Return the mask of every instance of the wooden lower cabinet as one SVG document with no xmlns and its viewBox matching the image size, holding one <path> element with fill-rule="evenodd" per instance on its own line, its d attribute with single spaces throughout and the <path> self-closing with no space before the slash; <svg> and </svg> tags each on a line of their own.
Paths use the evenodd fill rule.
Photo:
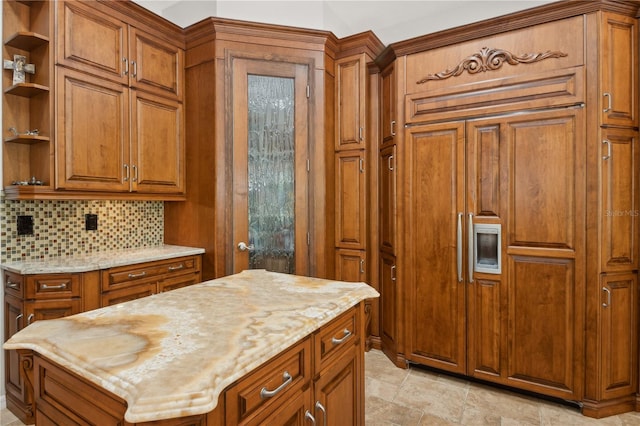
<svg viewBox="0 0 640 426">
<path fill-rule="evenodd" d="M 23 275 L 3 270 L 4 280 L 4 332 L 5 340 L 35 321 L 61 318 L 101 307 L 119 303 L 201 282 L 201 254 L 114 268 L 102 271 L 91 271 L 82 273 L 36 274 Z M 7 408 L 26 424 L 33 424 L 35 419 L 39 424 L 74 424 L 45 418 L 40 420 L 34 418 L 33 401 L 33 384 L 28 378 L 33 362 L 32 356 L 13 351 L 5 351 L 5 383 L 7 402 Z"/>
<path fill-rule="evenodd" d="M 117 267 L 101 271 L 102 277 L 102 287 L 101 306 L 107 306 L 135 299 L 201 282 L 201 256 L 189 256 L 178 258 Z"/>
<path fill-rule="evenodd" d="M 205 414 L 145 423 L 137 425 L 172 426 L 203 425 L 211 426 L 234 425 L 268 425 L 272 426 L 321 424 L 328 425 L 364 425 L 363 324 L 364 304 L 360 303 L 251 372 L 230 386 L 220 395 L 217 407 L 211 412 Z M 34 382 L 35 418 L 38 425 L 80 424 L 85 425 L 131 425 L 123 420 L 127 403 L 120 398 L 35 353 L 32 373 Z M 32 354 L 27 350 L 20 350 L 21 355 Z"/>
</svg>

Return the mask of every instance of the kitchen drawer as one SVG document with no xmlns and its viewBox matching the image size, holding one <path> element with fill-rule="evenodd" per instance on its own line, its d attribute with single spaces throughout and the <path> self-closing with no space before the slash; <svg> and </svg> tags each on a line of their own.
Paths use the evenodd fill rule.
<svg viewBox="0 0 640 426">
<path fill-rule="evenodd" d="M 103 271 L 102 287 L 103 291 L 107 291 L 129 285 L 134 282 L 139 281 L 147 281 L 155 278 L 160 279 L 167 274 L 178 275 L 197 272 L 200 270 L 199 261 L 199 257 L 190 256 L 178 258 L 144 263 L 113 268 Z"/>
<path fill-rule="evenodd" d="M 29 275 L 25 276 L 26 283 L 25 288 L 25 299 L 68 299 L 81 296 L 81 278 L 79 274 L 51 274 L 43 275 L 39 274 L 34 276 Z"/>
<path fill-rule="evenodd" d="M 24 297 L 24 278 L 22 275 L 7 271 L 4 271 L 4 285 L 5 293 L 12 295 L 21 299 L 25 298 Z"/>
<path fill-rule="evenodd" d="M 117 304 L 151 295 L 156 293 L 157 286 L 155 282 L 152 282 L 118 289 L 102 293 L 101 300 L 101 306 L 103 307 Z"/>
<path fill-rule="evenodd" d="M 226 424 L 240 424 L 251 423 L 264 414 L 264 410 L 280 405 L 286 400 L 299 393 L 305 384 L 309 383 L 311 375 L 311 340 L 306 338 L 278 356 L 259 367 L 232 386 L 226 393 L 225 407 L 226 415 Z"/>
<path fill-rule="evenodd" d="M 175 277 L 171 276 L 158 283 L 158 292 L 164 292 L 192 285 L 201 282 L 201 277 L 199 273 L 193 273 L 186 275 L 180 275 Z"/>
<path fill-rule="evenodd" d="M 337 357 L 360 338 L 360 325 L 359 310 L 354 307 L 326 325 L 314 334 L 315 366 L 315 374 L 317 374 L 333 359 Z"/>
</svg>

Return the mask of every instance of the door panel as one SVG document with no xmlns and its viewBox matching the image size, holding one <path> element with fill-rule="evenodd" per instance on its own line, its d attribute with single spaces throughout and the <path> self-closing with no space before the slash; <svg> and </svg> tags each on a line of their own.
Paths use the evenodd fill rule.
<svg viewBox="0 0 640 426">
<path fill-rule="evenodd" d="M 411 285 L 406 299 L 410 301 L 409 316 L 409 360 L 459 373 L 466 373 L 466 317 L 465 290 L 462 274 L 457 270 L 458 260 L 458 247 L 465 244 L 458 240 L 458 229 L 465 221 L 459 221 L 465 210 L 464 152 L 465 148 L 465 122 L 451 123 L 417 127 L 409 130 L 406 138 L 409 162 L 408 170 L 409 216 L 410 256 L 412 268 L 402 272 L 409 275 Z"/>
<path fill-rule="evenodd" d="M 309 270 L 308 251 L 308 106 L 307 91 L 308 65 L 237 58 L 233 62 L 233 149 L 233 203 L 231 207 L 233 220 L 233 272 L 239 272 L 246 269 L 262 268 L 274 271 L 307 275 Z"/>
</svg>

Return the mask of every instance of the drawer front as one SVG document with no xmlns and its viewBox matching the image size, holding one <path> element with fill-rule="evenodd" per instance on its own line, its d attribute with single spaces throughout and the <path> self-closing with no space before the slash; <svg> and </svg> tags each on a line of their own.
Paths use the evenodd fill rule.
<svg viewBox="0 0 640 426">
<path fill-rule="evenodd" d="M 6 294 L 9 294 L 22 299 L 24 298 L 24 278 L 22 275 L 7 271 L 4 271 L 4 290 Z"/>
<path fill-rule="evenodd" d="M 361 332 L 359 328 L 360 322 L 359 309 L 354 307 L 318 330 L 314 335 L 315 359 L 315 374 L 321 371 L 328 362 L 338 356 L 345 351 L 353 344 L 358 341 Z"/>
<path fill-rule="evenodd" d="M 103 273 L 103 280 L 102 287 L 105 291 L 125 286 L 136 281 L 144 281 L 161 277 L 167 274 L 178 275 L 200 271 L 199 258 L 191 256 L 160 261 L 144 263 L 109 269 Z"/>
<path fill-rule="evenodd" d="M 53 300 L 31 301 L 25 302 L 24 309 L 25 321 L 23 325 L 25 327 L 36 321 L 48 320 L 61 318 L 77 314 L 81 312 L 81 300 L 76 298 L 77 299 L 63 300 Z"/>
<path fill-rule="evenodd" d="M 310 381 L 311 373 L 311 340 L 306 338 L 246 376 L 229 389 L 226 394 L 225 409 L 226 407 L 226 424 L 238 424 L 252 421 L 269 409 L 280 404 L 300 391 L 304 385 Z"/>
<path fill-rule="evenodd" d="M 191 274 L 187 274 L 174 277 L 170 277 L 158 283 L 158 292 L 164 292 L 173 290 L 184 287 L 193 285 L 201 282 L 201 277 L 199 273 L 195 273 Z"/>
<path fill-rule="evenodd" d="M 79 275 L 75 274 L 49 274 L 45 275 L 26 276 L 25 297 L 28 299 L 68 299 L 81 296 L 81 280 Z"/>
<path fill-rule="evenodd" d="M 101 305 L 102 307 L 114 305 L 128 301 L 137 299 L 155 294 L 157 290 L 157 286 L 155 282 L 153 283 L 147 283 L 111 291 L 103 293 L 101 297 Z"/>
</svg>

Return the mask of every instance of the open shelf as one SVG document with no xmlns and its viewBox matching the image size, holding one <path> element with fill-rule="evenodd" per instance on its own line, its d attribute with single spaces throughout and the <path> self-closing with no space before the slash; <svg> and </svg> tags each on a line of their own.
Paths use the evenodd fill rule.
<svg viewBox="0 0 640 426">
<path fill-rule="evenodd" d="M 36 135 L 18 135 L 3 139 L 5 143 L 10 143 L 33 144 L 37 143 L 46 142 L 50 142 L 50 137 L 46 136 Z"/>
<path fill-rule="evenodd" d="M 29 98 L 40 94 L 49 92 L 49 87 L 34 83 L 19 83 L 9 87 L 3 91 L 7 94 L 10 94 Z"/>
<path fill-rule="evenodd" d="M 18 49 L 29 51 L 33 50 L 35 48 L 48 43 L 49 42 L 49 38 L 43 35 L 33 32 L 24 31 L 20 31 L 10 36 L 4 43 L 9 46 L 14 47 Z"/>
</svg>

